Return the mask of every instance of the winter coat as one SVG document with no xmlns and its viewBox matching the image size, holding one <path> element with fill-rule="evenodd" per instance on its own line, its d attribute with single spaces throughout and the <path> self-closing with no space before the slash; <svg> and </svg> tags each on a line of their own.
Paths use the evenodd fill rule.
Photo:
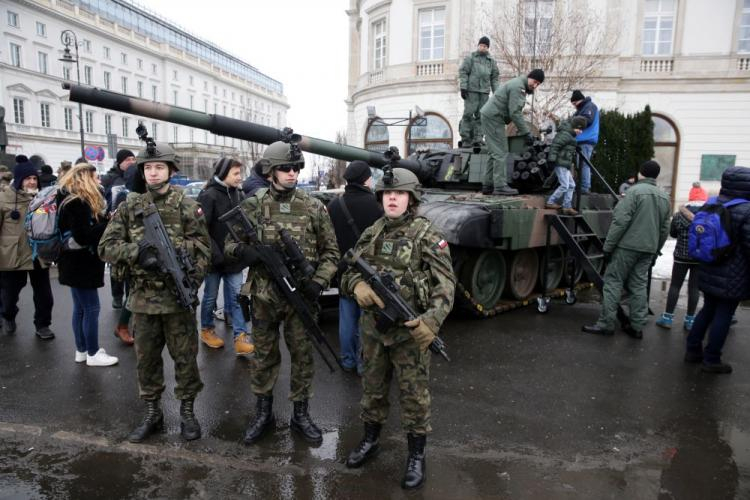
<svg viewBox="0 0 750 500">
<path fill-rule="evenodd" d="M 69 198 L 62 202 L 60 206 L 58 225 L 62 232 L 71 231 L 71 236 L 76 244 L 85 247 L 80 249 L 67 249 L 62 251 L 58 260 L 59 278 L 60 284 L 76 288 L 101 288 L 104 284 L 104 262 L 99 258 L 96 249 L 107 224 L 106 218 L 95 222 L 89 205 L 79 198 Z"/>
<path fill-rule="evenodd" d="M 110 210 L 114 209 L 112 197 L 112 189 L 117 186 L 126 186 L 126 171 L 121 170 L 116 164 L 105 175 L 101 177 L 101 185 L 104 190 L 105 198 L 107 202 L 107 205 Z M 137 170 L 134 164 L 128 171 L 131 169 Z"/>
<path fill-rule="evenodd" d="M 699 287 L 701 291 L 724 300 L 744 300 L 750 298 L 750 203 L 744 203 L 729 208 L 731 219 L 732 242 L 736 246 L 727 258 L 716 264 L 707 264 L 701 263 L 699 269 Z M 722 175 L 721 188 L 718 201 L 724 203 L 735 198 L 742 198 L 750 200 L 750 168 L 742 167 L 730 167 Z"/>
<path fill-rule="evenodd" d="M 209 272 L 230 273 L 239 273 L 245 266 L 224 256 L 224 243 L 228 233 L 227 224 L 218 221 L 219 217 L 241 203 L 244 198 L 242 191 L 237 188 L 231 188 L 220 183 L 213 177 L 204 189 L 199 193 L 197 200 L 200 204 L 206 221 L 211 242 L 211 264 Z"/>
<path fill-rule="evenodd" d="M 0 271 L 32 270 L 34 268 L 32 258 L 32 251 L 27 238 L 24 223 L 29 204 L 35 195 L 22 191 L 17 191 L 14 187 L 10 186 L 0 193 Z M 11 217 L 13 210 L 18 210 L 19 217 L 15 219 Z M 44 268 L 48 266 L 44 262 L 40 261 Z"/>
<path fill-rule="evenodd" d="M 257 190 L 263 188 L 270 188 L 270 182 L 258 174 L 253 170 L 250 176 L 243 182 L 242 186 L 242 190 L 247 198 L 254 195 Z"/>
<path fill-rule="evenodd" d="M 459 69 L 459 73 L 460 89 L 469 91 L 488 94 L 491 89 L 494 93 L 498 85 L 499 71 L 496 61 L 491 56 L 476 51 L 465 57 L 465 58 Z"/>
<path fill-rule="evenodd" d="M 573 165 L 576 147 L 576 135 L 569 119 L 561 123 L 554 138 L 550 147 L 548 158 L 551 164 L 570 169 Z"/>
<path fill-rule="evenodd" d="M 656 186 L 656 181 L 650 178 L 646 178 L 639 181 L 628 189 L 627 194 L 619 201 L 614 210 L 612 223 L 609 229 L 604 245 L 604 253 L 612 253 L 616 247 L 645 253 L 658 254 L 669 234 L 671 209 L 668 195 L 660 188 Z"/>
<path fill-rule="evenodd" d="M 360 234 L 383 215 L 383 209 L 370 189 L 362 185 L 356 184 L 346 184 L 344 195 L 329 202 L 327 209 L 333 224 L 341 256 L 355 245 L 359 237 L 348 222 L 341 204 L 342 198 Z"/>
<path fill-rule="evenodd" d="M 594 145 L 598 143 L 599 131 L 599 121 L 600 113 L 598 107 L 591 101 L 591 97 L 586 97 L 573 116 L 581 116 L 587 119 L 587 126 L 577 138 L 577 142 L 580 144 L 590 144 Z"/>
<path fill-rule="evenodd" d="M 527 76 L 521 75 L 501 85 L 488 100 L 486 104 L 481 108 L 480 112 L 482 115 L 495 116 L 503 120 L 506 125 L 512 122 L 516 125 L 518 135 L 525 135 L 531 132 L 529 127 L 525 121 L 522 112 L 526 102 L 527 93 L 531 92 L 527 86 L 528 80 Z"/>
<path fill-rule="evenodd" d="M 688 254 L 688 231 L 692 221 L 685 215 L 682 209 L 674 214 L 670 227 L 670 236 L 676 238 L 676 243 L 673 255 L 675 261 L 683 263 L 692 264 L 696 263 Z M 700 209 L 700 205 L 687 205 L 683 208 L 695 215 Z"/>
</svg>

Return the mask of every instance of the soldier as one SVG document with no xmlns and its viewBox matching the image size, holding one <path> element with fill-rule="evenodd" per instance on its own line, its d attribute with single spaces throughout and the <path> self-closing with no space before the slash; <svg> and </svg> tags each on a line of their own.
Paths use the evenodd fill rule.
<svg viewBox="0 0 750 500">
<path fill-rule="evenodd" d="M 249 445 L 255 443 L 274 423 L 273 409 L 273 391 L 281 363 L 279 346 L 280 328 L 284 324 L 284 337 L 291 357 L 290 398 L 293 403 L 293 413 L 290 424 L 292 430 L 298 432 L 309 442 L 318 443 L 322 442 L 322 433 L 309 416 L 307 403 L 312 395 L 313 363 L 312 346 L 301 320 L 272 282 L 267 271 L 261 266 L 251 267 L 241 293 L 252 297 L 253 329 L 255 344 L 255 356 L 251 361 L 251 388 L 257 398 L 256 412 L 245 433 L 244 442 Z M 279 240 L 279 228 L 287 229 L 299 245 L 305 257 L 315 269 L 313 276 L 300 284 L 307 299 L 315 305 L 321 291 L 326 288 L 336 272 L 339 253 L 331 221 L 321 202 L 296 187 L 299 172 L 304 166 L 304 159 L 297 149 L 279 140 L 267 147 L 260 162 L 263 176 L 271 176 L 271 187 L 258 189 L 254 195 L 244 200 L 240 205 L 249 219 L 256 225 L 259 239 L 264 243 L 273 244 Z M 230 235 L 225 243 L 225 253 L 251 266 L 257 262 L 257 254 L 250 244 L 235 242 Z"/>
<path fill-rule="evenodd" d="M 386 213 L 364 232 L 353 249 L 380 272 L 392 272 L 400 285 L 403 296 L 420 315 L 417 319 L 396 325 L 383 332 L 376 330 L 377 306 L 383 308 L 383 303 L 358 272 L 350 269 L 342 278 L 342 291 L 355 298 L 363 311 L 360 322 L 364 362 L 362 408 L 361 418 L 364 422 L 364 438 L 347 458 L 347 467 L 357 468 L 377 452 L 380 430 L 388 415 L 390 381 L 394 374 L 398 380 L 403 428 L 407 433 L 409 455 L 401 486 L 406 489 L 418 488 L 424 483 L 426 434 L 431 431 L 429 377 L 430 354 L 428 348 L 453 305 L 455 282 L 448 244 L 427 219 L 416 215 L 420 197 L 420 188 L 417 177 L 407 169 L 395 168 L 391 185 L 379 184 L 375 191 Z"/>
<path fill-rule="evenodd" d="M 481 142 L 482 132 L 479 111 L 488 99 L 490 90 L 495 93 L 498 82 L 499 73 L 496 61 L 489 54 L 490 41 L 488 37 L 482 36 L 478 43 L 477 50 L 466 57 L 459 70 L 460 89 L 461 97 L 464 101 L 464 112 L 459 127 L 462 140 L 461 146 L 465 147 Z"/>
<path fill-rule="evenodd" d="M 534 91 L 545 80 L 544 72 L 540 69 L 534 69 L 526 76 L 519 76 L 507 82 L 500 87 L 480 110 L 481 120 L 490 157 L 485 173 L 482 189 L 482 194 L 505 195 L 517 195 L 518 191 L 509 187 L 507 183 L 507 171 L 508 143 L 504 126 L 512 122 L 516 125 L 518 135 L 525 136 L 527 145 L 533 144 L 533 138 L 522 114 L 523 108 L 526 102 L 526 96 Z"/>
<path fill-rule="evenodd" d="M 197 289 L 207 269 L 210 257 L 209 237 L 201 209 L 197 202 L 185 196 L 182 190 L 169 185 L 169 177 L 178 170 L 178 160 L 174 151 L 166 144 L 156 142 L 154 151 L 143 150 L 136 159 L 140 180 L 146 182 L 145 194 L 131 192 L 117 210 L 102 237 L 98 249 L 100 257 L 114 266 L 127 266 L 130 287 L 126 307 L 133 312 L 136 329 L 135 344 L 140 397 L 146 402 L 146 413 L 144 419 L 127 437 L 130 442 L 139 443 L 164 426 L 159 400 L 164 388 L 162 353 L 165 343 L 175 365 L 175 397 L 181 401 L 181 436 L 188 441 L 200 438 L 202 432 L 193 412 L 194 399 L 203 387 L 197 364 L 198 340 L 195 313 L 182 307 L 176 295 L 171 292 L 171 277 L 158 271 L 161 267 L 153 246 L 144 240 L 143 210 L 153 201 L 175 248 L 185 249 L 194 263 L 194 273 L 189 277 Z"/>
</svg>

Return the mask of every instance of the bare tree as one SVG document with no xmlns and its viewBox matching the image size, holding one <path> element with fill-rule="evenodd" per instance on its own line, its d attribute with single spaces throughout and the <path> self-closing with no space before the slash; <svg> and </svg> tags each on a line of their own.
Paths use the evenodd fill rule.
<svg viewBox="0 0 750 500">
<path fill-rule="evenodd" d="M 528 73 L 532 68 L 543 68 L 546 76 L 544 84 L 535 91 L 530 120 L 536 127 L 549 118 L 556 120 L 570 112 L 570 94 L 575 89 L 585 89 L 587 83 L 601 75 L 607 63 L 614 59 L 619 32 L 608 28 L 605 19 L 589 8 L 585 1 L 571 0 L 503 0 L 492 2 L 493 7 L 486 7 L 483 17 L 486 21 L 485 30 L 493 40 L 492 52 L 500 67 L 501 80 Z"/>
<path fill-rule="evenodd" d="M 332 159 L 331 171 L 330 173 L 328 187 L 331 188 L 337 188 L 345 183 L 343 176 L 347 166 L 347 162 L 343 160 Z M 338 144 L 346 145 L 346 131 L 338 131 L 336 134 L 336 138 L 335 142 Z"/>
</svg>

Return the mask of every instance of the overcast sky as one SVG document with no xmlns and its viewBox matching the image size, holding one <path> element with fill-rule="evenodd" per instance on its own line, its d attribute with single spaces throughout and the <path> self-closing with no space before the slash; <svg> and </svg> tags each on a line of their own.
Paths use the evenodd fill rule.
<svg viewBox="0 0 750 500">
<path fill-rule="evenodd" d="M 290 106 L 286 122 L 298 133 L 333 141 L 337 130 L 345 130 L 348 51 L 348 19 L 345 12 L 349 0 L 327 0 L 323 1 L 301 0 L 249 0 L 241 2 L 234 0 L 151 0 L 144 5 L 196 35 L 218 45 L 273 78 L 282 82 Z"/>
</svg>

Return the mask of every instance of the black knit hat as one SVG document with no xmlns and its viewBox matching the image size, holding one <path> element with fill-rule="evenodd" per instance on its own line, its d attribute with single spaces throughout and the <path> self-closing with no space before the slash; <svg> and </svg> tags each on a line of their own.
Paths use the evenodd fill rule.
<svg viewBox="0 0 750 500">
<path fill-rule="evenodd" d="M 479 40 L 478 44 L 482 44 L 487 46 L 488 48 L 490 45 L 490 41 L 488 37 L 486 36 L 482 36 Z"/>
<path fill-rule="evenodd" d="M 365 161 L 359 160 L 355 160 L 348 165 L 343 176 L 344 179 L 350 184 L 356 184 L 363 185 L 371 175 L 371 171 L 369 166 Z"/>
<path fill-rule="evenodd" d="M 13 170 L 13 187 L 17 190 L 15 191 L 20 191 L 24 180 L 29 177 L 38 177 L 37 169 L 35 165 L 31 162 L 27 160 L 26 162 L 16 164 Z"/>
<path fill-rule="evenodd" d="M 575 102 L 577 101 L 584 100 L 585 98 L 584 94 L 579 90 L 574 90 L 571 97 L 571 102 Z"/>
<path fill-rule="evenodd" d="M 643 163 L 640 168 L 639 171 L 640 174 L 645 177 L 655 179 L 657 178 L 660 172 L 660 165 L 656 161 L 650 160 Z"/>
<path fill-rule="evenodd" d="M 541 84 L 544 81 L 545 77 L 544 71 L 542 69 L 536 68 L 538 69 L 533 69 L 526 77 L 531 78 L 537 81 Z"/>
<path fill-rule="evenodd" d="M 233 164 L 237 163 L 235 159 L 223 157 L 214 162 L 214 176 L 223 181 L 227 176 Z"/>
<path fill-rule="evenodd" d="M 130 150 L 126 149 L 122 149 L 117 152 L 116 157 L 116 165 L 118 166 L 126 159 L 130 157 L 135 157 L 135 154 Z"/>
</svg>

